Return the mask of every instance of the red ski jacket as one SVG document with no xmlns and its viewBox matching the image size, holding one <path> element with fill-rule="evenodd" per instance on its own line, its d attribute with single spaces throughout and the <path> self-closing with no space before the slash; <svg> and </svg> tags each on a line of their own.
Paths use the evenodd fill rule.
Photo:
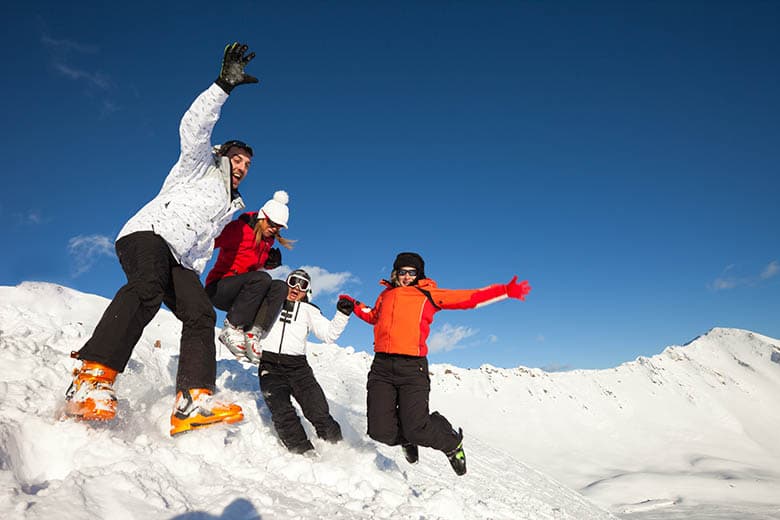
<svg viewBox="0 0 780 520">
<path fill-rule="evenodd" d="M 495 302 L 507 298 L 507 289 L 505 284 L 496 284 L 480 289 L 456 290 L 438 288 L 435 281 L 426 278 L 419 281 L 417 285 L 402 287 L 394 287 L 384 279 L 380 283 L 387 287 L 378 297 L 373 309 L 360 304 L 355 305 L 354 314 L 368 323 L 374 325 L 374 351 L 378 352 L 422 357 L 427 356 L 428 350 L 426 342 L 435 313 L 443 309 L 469 309 Z"/>
<path fill-rule="evenodd" d="M 242 214 L 238 219 L 229 222 L 215 240 L 214 247 L 220 250 L 217 260 L 207 276 L 206 281 L 207 285 L 226 277 L 263 269 L 268 256 L 269 251 L 275 242 L 275 238 L 263 238 L 259 244 L 255 244 L 254 226 L 257 220 L 258 212 L 250 212 Z"/>
</svg>

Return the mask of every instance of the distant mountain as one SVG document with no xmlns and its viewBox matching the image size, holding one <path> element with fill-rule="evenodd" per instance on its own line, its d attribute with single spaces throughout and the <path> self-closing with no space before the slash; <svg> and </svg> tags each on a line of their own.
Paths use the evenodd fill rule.
<svg viewBox="0 0 780 520">
<path fill-rule="evenodd" d="M 256 368 L 240 364 L 218 348 L 218 391 L 243 406 L 248 419 L 238 425 L 194 432 L 172 440 L 167 433 L 173 393 L 180 324 L 168 311 L 161 311 L 144 333 L 125 374 L 118 378 L 119 417 L 114 423 L 91 425 L 60 419 L 63 395 L 75 363 L 67 354 L 82 347 L 109 300 L 51 284 L 27 282 L 17 287 L 0 287 L 0 498 L 0 518 L 80 518 L 117 510 L 117 518 L 425 518 L 590 519 L 613 518 L 603 507 L 626 518 L 780 518 L 780 411 L 780 341 L 743 330 L 717 328 L 685 345 L 611 369 L 549 373 L 525 367 L 464 369 L 444 364 L 431 365 L 431 405 L 464 429 L 469 473 L 457 478 L 441 453 L 422 448 L 419 464 L 408 465 L 399 450 L 374 443 L 365 435 L 365 381 L 372 356 L 349 347 L 310 344 L 309 359 L 346 436 L 342 445 L 315 444 L 320 455 L 315 460 L 287 453 L 278 443 L 258 388 Z"/>
<path fill-rule="evenodd" d="M 683 346 L 673 346 L 650 358 L 643 357 L 612 369 L 547 373 L 534 368 L 499 369 L 486 365 L 471 371 L 448 366 L 436 366 L 431 405 L 454 417 L 463 407 L 451 405 L 462 400 L 473 401 L 480 414 L 460 413 L 458 417 L 464 430 L 561 480 L 612 511 L 625 513 L 663 507 L 680 512 L 682 518 L 708 504 L 721 511 L 733 511 L 736 503 L 745 507 L 735 518 L 752 511 L 773 511 L 780 519 L 780 407 L 780 341 L 745 330 L 717 328 Z"/>
</svg>

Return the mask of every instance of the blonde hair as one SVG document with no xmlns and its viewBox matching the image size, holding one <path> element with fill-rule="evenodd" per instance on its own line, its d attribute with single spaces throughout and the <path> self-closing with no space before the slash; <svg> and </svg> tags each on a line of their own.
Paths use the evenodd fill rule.
<svg viewBox="0 0 780 520">
<path fill-rule="evenodd" d="M 265 218 L 259 218 L 254 226 L 255 244 L 258 246 L 263 239 L 263 232 L 269 227 Z M 293 244 L 298 240 L 293 240 L 282 237 L 280 233 L 281 228 L 278 228 L 273 235 L 276 240 L 284 247 L 289 250 L 293 249 Z"/>
</svg>

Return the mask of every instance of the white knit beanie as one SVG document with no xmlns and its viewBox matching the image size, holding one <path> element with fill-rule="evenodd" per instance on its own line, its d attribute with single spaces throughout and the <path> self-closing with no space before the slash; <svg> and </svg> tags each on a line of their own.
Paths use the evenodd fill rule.
<svg viewBox="0 0 780 520">
<path fill-rule="evenodd" d="M 289 197 L 286 191 L 280 190 L 275 192 L 273 198 L 264 204 L 260 211 L 264 216 L 273 222 L 281 225 L 287 229 L 287 224 L 289 215 L 289 211 L 287 204 L 289 201 Z"/>
</svg>

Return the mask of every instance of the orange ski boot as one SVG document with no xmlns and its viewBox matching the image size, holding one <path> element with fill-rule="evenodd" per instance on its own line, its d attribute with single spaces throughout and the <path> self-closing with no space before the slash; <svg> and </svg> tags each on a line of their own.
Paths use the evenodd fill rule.
<svg viewBox="0 0 780 520">
<path fill-rule="evenodd" d="M 68 416 L 85 420 L 99 420 L 106 421 L 114 419 L 116 413 L 117 399 L 112 385 L 117 375 L 117 371 L 99 363 L 91 361 L 84 360 L 80 369 L 74 369 L 74 378 L 65 395 L 66 401 L 65 412 Z"/>
<path fill-rule="evenodd" d="M 182 391 L 178 392 L 171 419 L 171 426 L 170 435 L 172 436 L 192 430 L 220 423 L 233 423 L 241 421 L 244 417 L 241 407 L 235 404 L 220 402 L 213 397 L 211 390 L 200 388 Z"/>
</svg>

